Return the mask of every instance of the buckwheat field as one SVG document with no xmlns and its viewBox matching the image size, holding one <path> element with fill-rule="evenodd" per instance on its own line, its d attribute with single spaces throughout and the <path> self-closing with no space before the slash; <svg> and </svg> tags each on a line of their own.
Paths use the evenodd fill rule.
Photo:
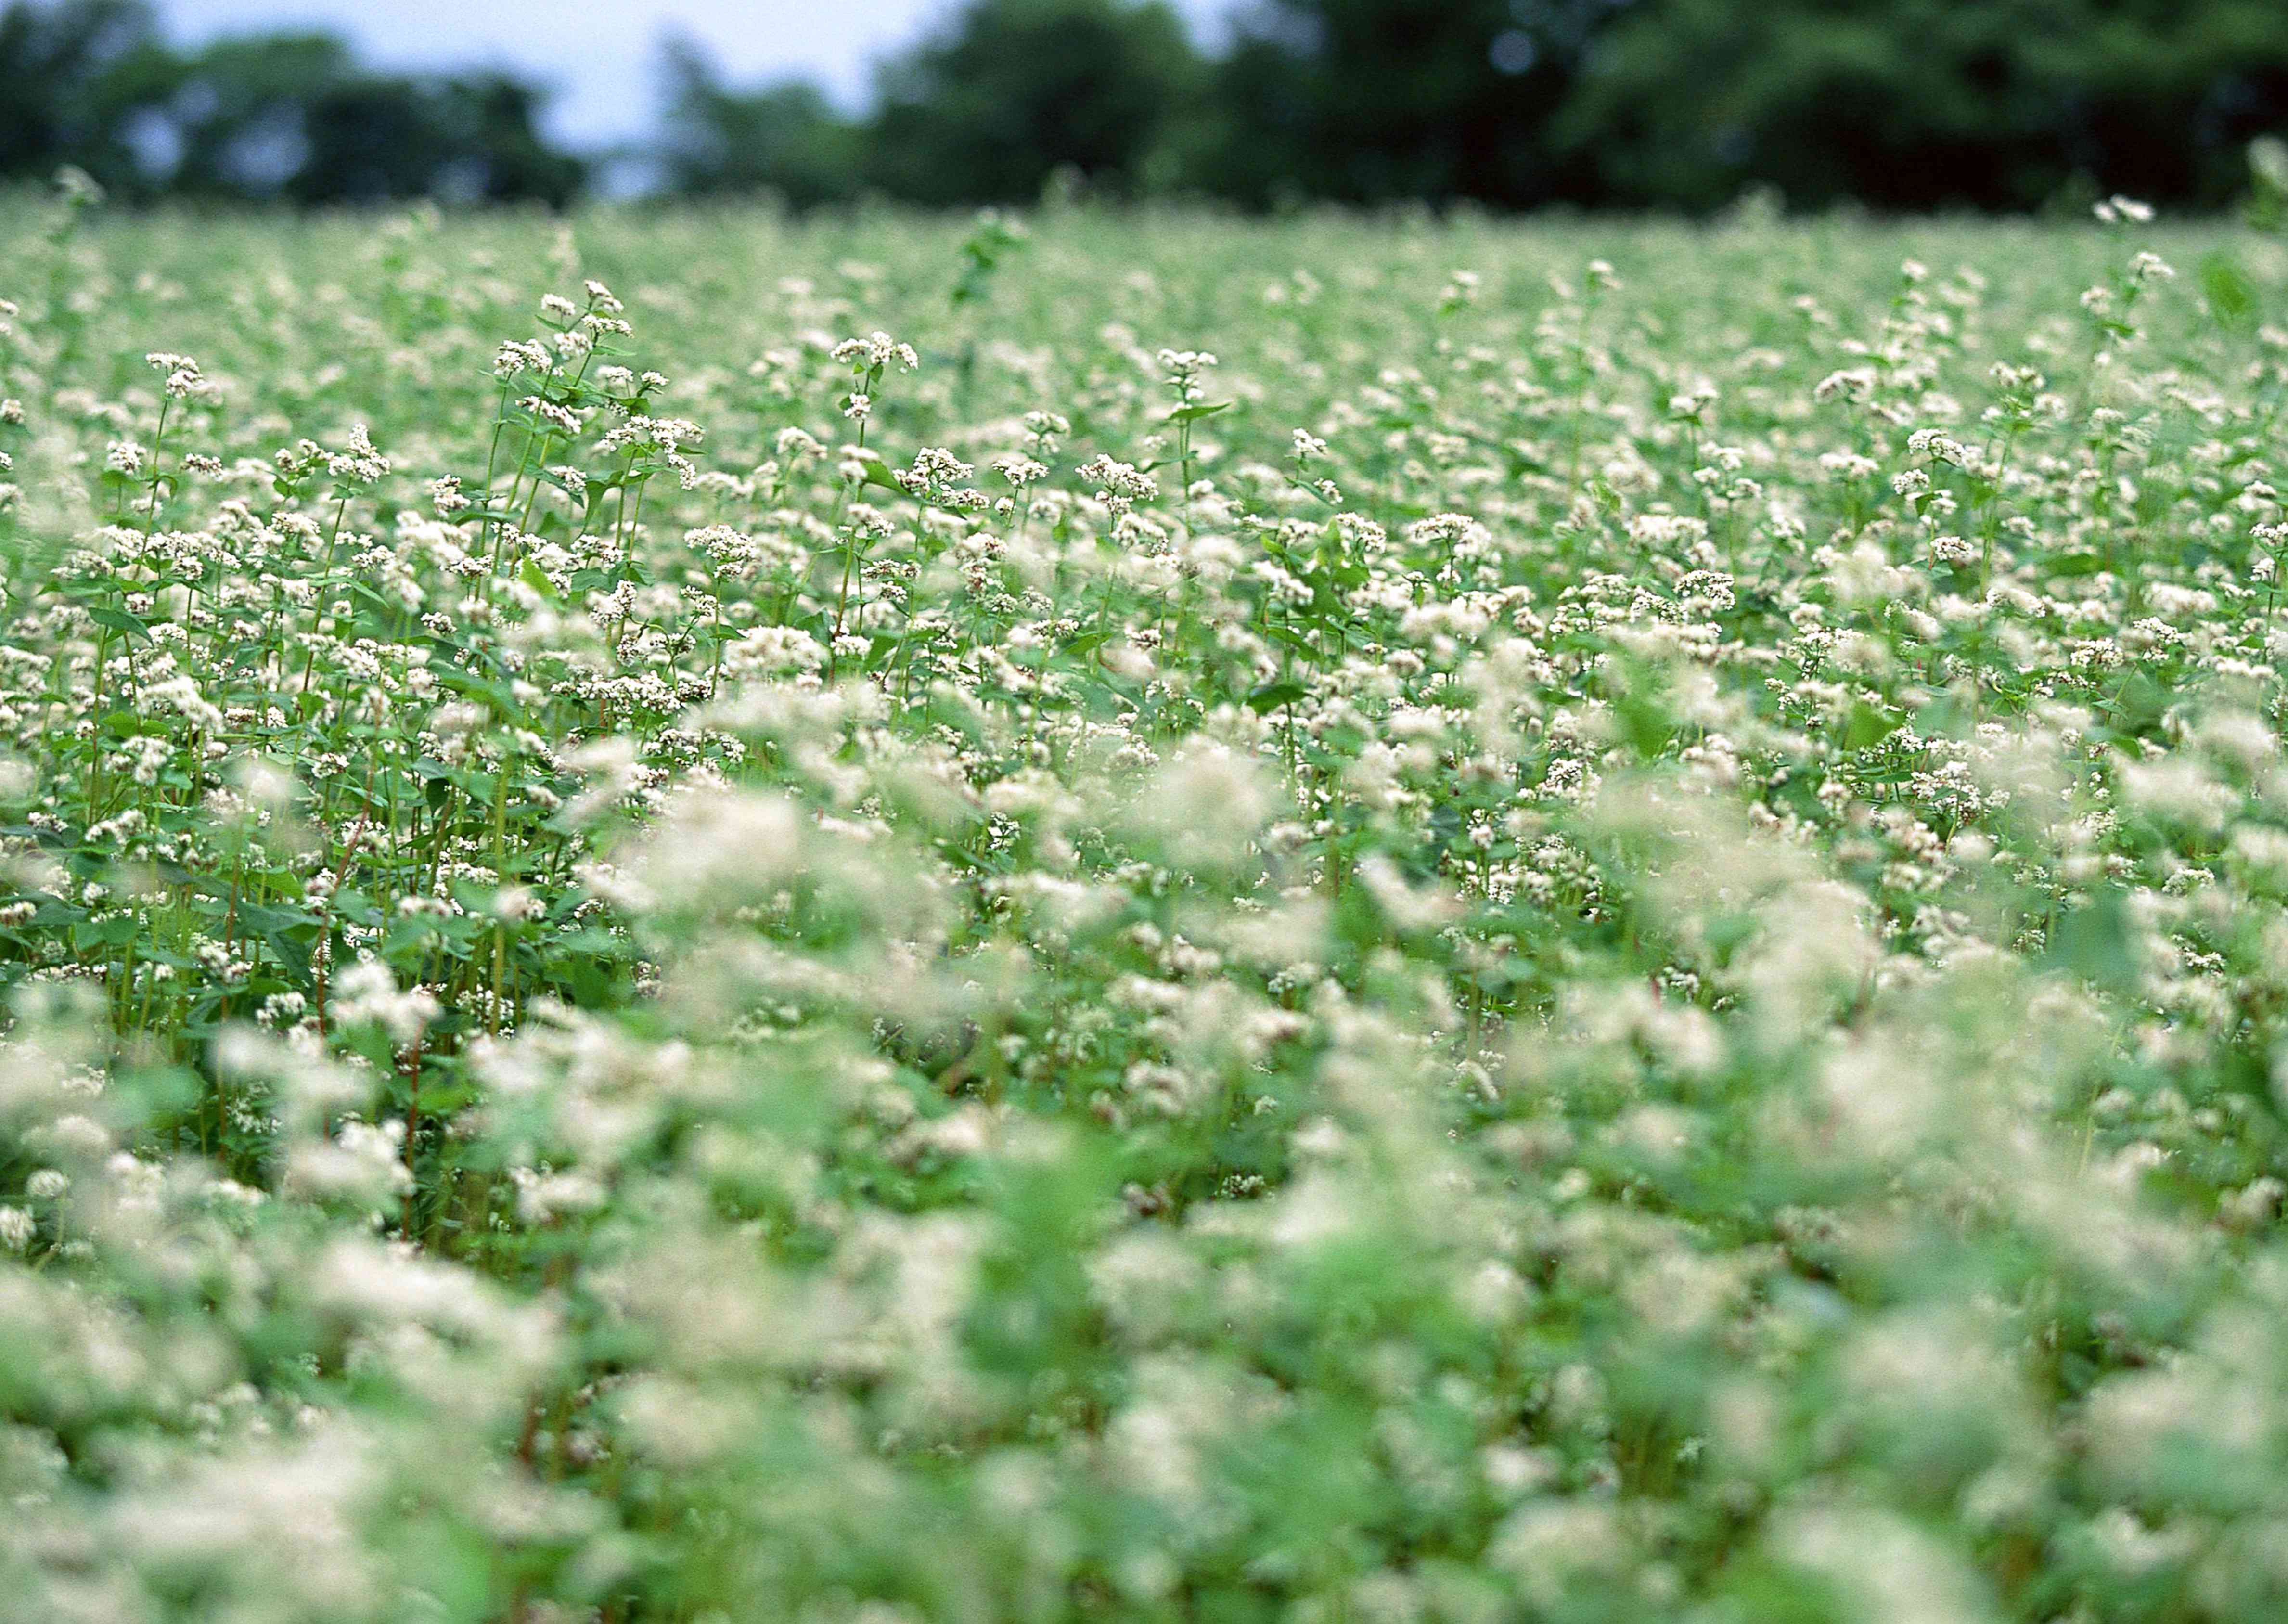
<svg viewBox="0 0 2288 1624">
<path fill-rule="evenodd" d="M 2176 227 L 2125 202 L 2079 225 L 1551 224 L 1048 212 L 1023 222 L 687 212 L 223 219 L 115 214 L 71 195 L 12 197 L 0 230 L 0 1617 L 47 1621 L 1499 1624 L 2255 1620 L 2288 1610 L 2288 759 L 2282 751 L 2288 250 L 2236 227 Z"/>
</svg>

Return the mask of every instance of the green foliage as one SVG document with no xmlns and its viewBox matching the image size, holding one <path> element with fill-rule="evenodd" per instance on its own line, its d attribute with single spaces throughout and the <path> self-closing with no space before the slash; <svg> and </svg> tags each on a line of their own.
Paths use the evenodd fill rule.
<svg viewBox="0 0 2288 1624">
<path fill-rule="evenodd" d="M 867 132 L 867 179 L 896 197 L 926 204 L 1035 202 L 1052 175 L 1069 170 L 1114 195 L 1155 189 L 1170 178 L 1159 150 L 1185 111 L 1198 67 L 1180 20 L 1164 0 L 968 0 L 938 34 L 892 60 L 882 74 Z"/>
<path fill-rule="evenodd" d="M 2288 116 L 2288 15 L 2262 0 L 2100 5 L 2022 0 L 1965 6 L 1937 0 L 1799 0 L 1744 10 L 1723 0 L 1662 0 L 1621 12 L 1561 117 L 1559 143 L 1593 168 L 1599 194 L 1617 201 L 1710 207 L 1754 182 L 1776 187 L 1792 203 L 1814 208 L 1852 198 L 1890 208 L 2037 210 L 2074 180 L 2141 196 L 2222 205 L 2241 189 L 2244 144 Z"/>
<path fill-rule="evenodd" d="M 772 195 L 799 210 L 883 196 L 930 206 L 1032 203 L 1048 195 L 1215 197 L 1256 211 L 1305 203 L 1659 207 L 1704 214 L 1735 204 L 2073 213 L 2111 193 L 2214 210 L 2246 199 L 2260 223 L 2277 213 L 2273 144 L 2288 126 L 2288 11 L 2267 0 L 1785 0 L 1744 8 L 1728 0 L 1262 0 L 1235 13 L 1231 39 L 1204 54 L 1165 0 L 967 0 L 879 65 L 872 107 L 850 115 L 801 80 L 735 87 L 689 39 L 663 41 L 666 118 L 652 140 L 615 154 L 674 195 Z M 250 197 L 332 205 L 409 197 L 566 203 L 587 179 L 588 163 L 551 147 L 536 128 L 537 91 L 495 73 L 395 76 L 361 68 L 339 39 L 307 32 L 239 36 L 186 53 L 167 44 L 141 0 L 8 0 L 0 12 L 0 176 L 43 180 L 70 162 L 121 196 Z"/>
<path fill-rule="evenodd" d="M 584 185 L 586 164 L 548 146 L 536 126 L 541 95 L 524 83 L 492 72 L 411 77 L 361 69 L 340 39 L 313 33 L 229 36 L 188 54 L 170 48 L 142 0 L 12 0 L 0 13 L 0 175 L 45 180 L 61 163 L 75 163 L 121 197 L 172 195 L 334 204 L 432 196 L 464 201 L 568 201 Z"/>
<path fill-rule="evenodd" d="M 1577 195 L 1577 170 L 1550 143 L 1550 123 L 1568 95 L 1588 44 L 1615 8 L 1613 0 L 1541 0 L 1528 5 L 1487 0 L 1280 0 L 1246 15 L 1235 48 L 1219 66 L 1213 130 L 1197 151 L 1201 186 L 1253 203 L 1316 197 L 1374 203 L 1416 198 L 1528 204 Z"/>
<path fill-rule="evenodd" d="M 663 144 L 667 187 L 679 195 L 700 197 L 770 192 L 799 208 L 851 198 L 860 184 L 864 145 L 855 126 L 838 115 L 817 88 L 797 81 L 743 92 L 724 86 L 711 62 L 690 43 L 671 38 L 663 49 L 669 83 L 669 102 Z"/>
<path fill-rule="evenodd" d="M 2276 136 L 2263 136 L 2250 143 L 2248 156 L 2251 187 L 2249 214 L 2251 223 L 2260 229 L 2278 232 L 2288 228 L 2288 144 Z"/>
</svg>

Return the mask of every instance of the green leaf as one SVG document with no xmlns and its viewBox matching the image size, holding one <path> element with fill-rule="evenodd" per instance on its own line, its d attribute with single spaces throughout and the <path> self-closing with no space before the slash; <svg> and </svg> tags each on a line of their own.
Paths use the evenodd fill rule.
<svg viewBox="0 0 2288 1624">
<path fill-rule="evenodd" d="M 879 453 L 870 448 L 852 448 L 844 454 L 856 461 L 861 466 L 861 485 L 885 488 L 902 496 L 905 494 Z"/>
<path fill-rule="evenodd" d="M 123 610 L 107 607 L 98 607 L 88 609 L 91 619 L 99 625 L 125 633 L 131 638 L 149 642 L 151 636 L 147 624 L 135 616 Z"/>
<path fill-rule="evenodd" d="M 1654 696 L 1634 689 L 1615 700 L 1614 710 L 1627 740 L 1641 759 L 1649 761 L 1658 757 L 1670 743 L 1674 734 L 1673 720 Z"/>
<path fill-rule="evenodd" d="M 2058 920 L 2049 944 L 2050 964 L 2109 991 L 2132 993 L 2139 983 L 2135 930 L 2125 901 L 2118 890 L 2102 892 L 2088 904 L 2063 914 Z"/>
<path fill-rule="evenodd" d="M 487 700 L 502 717 L 512 717 L 520 713 L 521 708 L 507 684 L 481 677 L 456 666 L 432 667 L 441 685 L 469 697 Z"/>
<path fill-rule="evenodd" d="M 2213 314 L 2220 326 L 2236 329 L 2252 327 L 2259 311 L 2257 290 L 2232 256 L 2221 249 L 2205 256 L 2200 267 L 2200 288 Z"/>
<path fill-rule="evenodd" d="M 1215 402 L 1199 402 L 1179 407 L 1172 410 L 1164 421 L 1170 424 L 1184 424 L 1197 421 L 1227 410 L 1235 402 L 1227 401 Z"/>
<path fill-rule="evenodd" d="M 1902 720 L 1879 706 L 1863 701 L 1854 704 L 1846 723 L 1842 742 L 1847 749 L 1858 750 L 1871 748 L 1888 737 L 1902 725 Z"/>
<path fill-rule="evenodd" d="M 1308 696 L 1309 690 L 1303 683 L 1285 680 L 1259 685 L 1250 693 L 1247 703 L 1258 713 L 1265 713 L 1298 702 Z"/>
</svg>

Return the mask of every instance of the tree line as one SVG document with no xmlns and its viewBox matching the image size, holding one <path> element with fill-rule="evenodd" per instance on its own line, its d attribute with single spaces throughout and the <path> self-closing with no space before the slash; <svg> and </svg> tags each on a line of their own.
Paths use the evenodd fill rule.
<svg viewBox="0 0 2288 1624">
<path fill-rule="evenodd" d="M 878 64 L 871 108 L 846 115 L 812 83 L 735 84 L 689 40 L 663 44 L 664 119 L 636 159 L 659 191 L 696 197 L 770 193 L 799 208 L 878 196 L 929 206 L 1029 202 L 1054 185 L 1116 198 L 1201 197 L 1257 210 L 1309 201 L 1713 209 L 1759 188 L 1808 208 L 1854 199 L 1875 208 L 2024 210 L 2118 191 L 2182 206 L 2219 206 L 2245 186 L 2248 142 L 2288 129 L 2288 4 L 2266 0 L 1253 0 L 1212 53 L 1200 49 L 1165 0 L 963 0 L 928 36 Z M 559 150 L 541 131 L 542 90 L 503 72 L 405 75 L 370 68 L 338 38 L 309 31 L 241 36 L 185 51 L 170 44 L 146 0 L 12 0 L 0 13 L 0 176 L 43 177 L 70 163 L 127 198 L 215 197 L 325 204 L 417 196 L 566 204 L 594 185 L 595 156 Z"/>
</svg>

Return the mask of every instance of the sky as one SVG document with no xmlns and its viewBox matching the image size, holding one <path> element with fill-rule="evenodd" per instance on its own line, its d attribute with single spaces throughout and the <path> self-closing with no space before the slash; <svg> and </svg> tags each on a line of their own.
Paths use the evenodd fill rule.
<svg viewBox="0 0 2288 1624">
<path fill-rule="evenodd" d="M 412 68 L 480 66 L 512 68 L 556 91 L 544 123 L 552 137 L 577 147 L 598 148 L 642 135 L 656 110 L 657 41 L 666 31 L 678 30 L 703 43 L 735 84 L 798 75 L 815 79 L 846 109 L 864 106 L 873 60 L 913 40 L 951 8 L 951 0 L 160 0 L 159 9 L 175 42 L 188 45 L 228 34 L 314 26 L 347 36 L 375 66 Z M 1174 0 L 1201 40 L 1210 43 L 1230 0 Z"/>
</svg>

